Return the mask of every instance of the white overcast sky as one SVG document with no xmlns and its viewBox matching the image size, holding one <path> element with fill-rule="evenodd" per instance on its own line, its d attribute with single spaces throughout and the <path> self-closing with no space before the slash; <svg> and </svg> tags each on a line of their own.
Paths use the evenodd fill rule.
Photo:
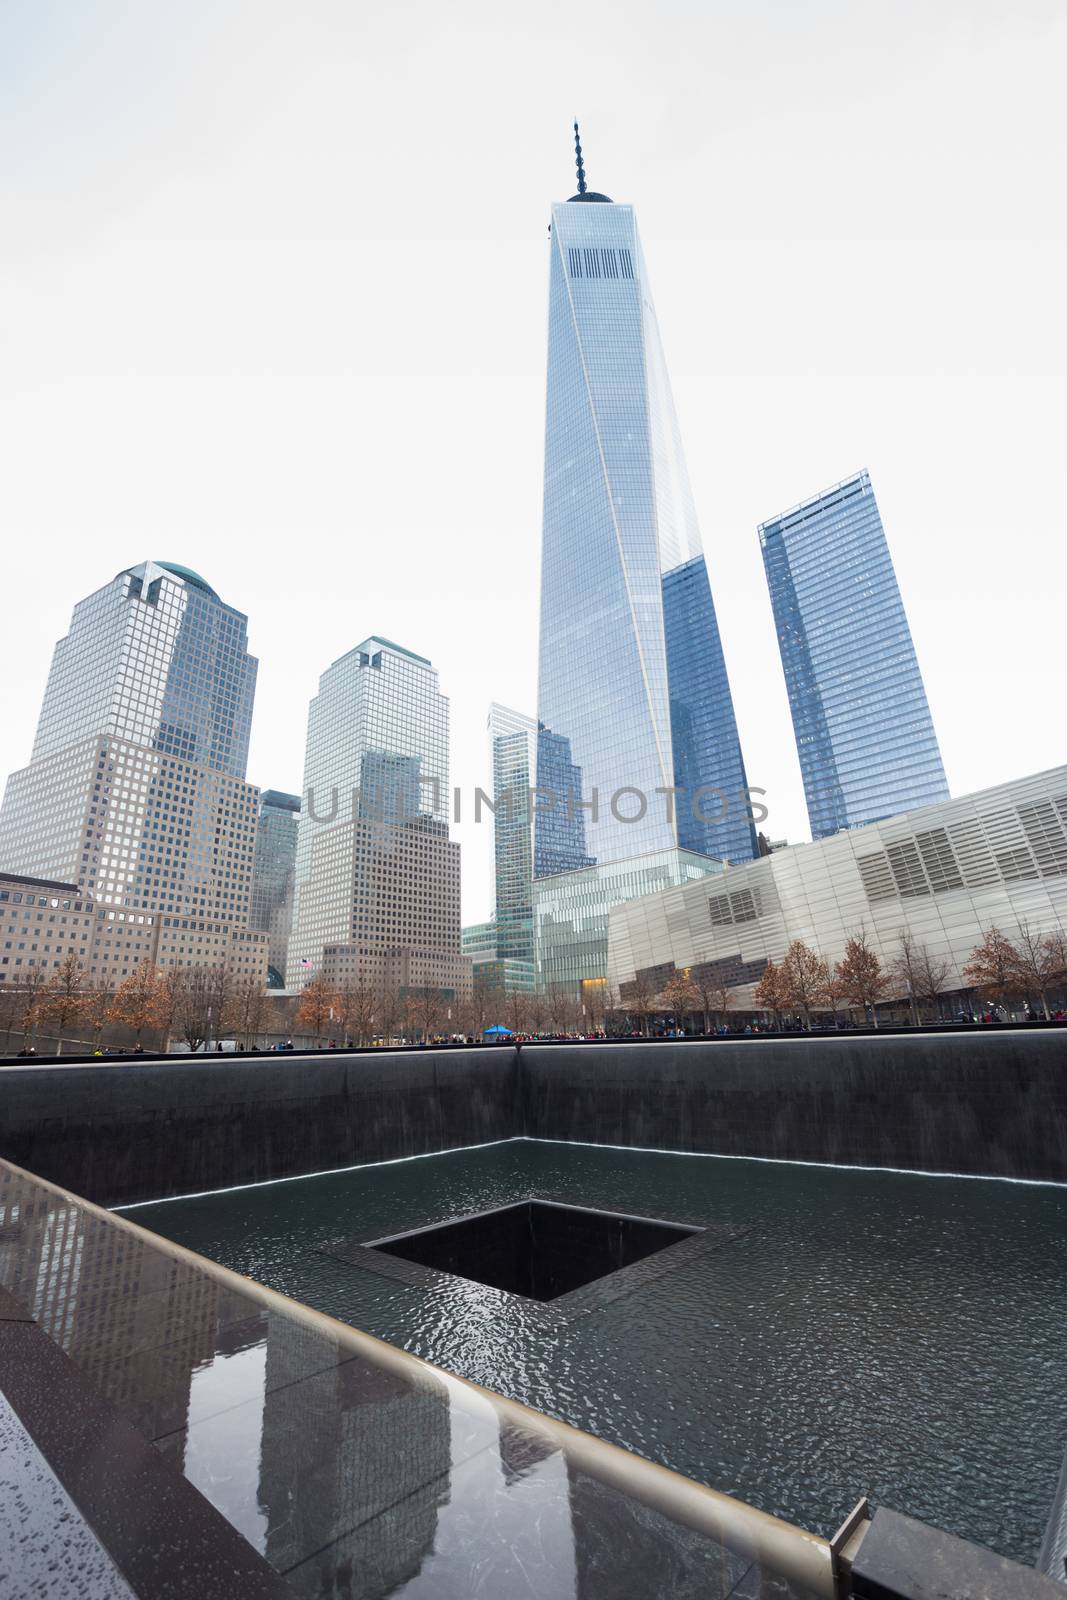
<svg viewBox="0 0 1067 1600">
<path fill-rule="evenodd" d="M 767 789 L 772 836 L 808 837 L 799 773 L 755 525 L 864 465 L 871 469 L 954 794 L 1064 761 L 1066 131 L 1067 9 L 1062 0 L 660 0 L 527 5 L 239 0 L 5 0 L 0 5 L 0 513 L 6 765 L 26 763 L 51 652 L 76 600 L 145 557 L 188 563 L 250 617 L 250 647 L 261 660 L 249 777 L 262 786 L 300 790 L 307 702 L 324 666 L 376 631 L 433 658 L 452 704 L 452 779 L 469 790 L 489 777 L 484 725 L 491 698 L 535 710 L 549 204 L 574 192 L 570 121 L 579 114 L 591 186 L 636 205 L 698 505 L 750 780 Z M 462 826 L 465 921 L 491 910 L 491 827 Z"/>
</svg>

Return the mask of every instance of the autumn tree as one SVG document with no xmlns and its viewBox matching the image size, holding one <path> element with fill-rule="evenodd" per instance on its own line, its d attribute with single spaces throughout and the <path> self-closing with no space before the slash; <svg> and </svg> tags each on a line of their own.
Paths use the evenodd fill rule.
<svg viewBox="0 0 1067 1600">
<path fill-rule="evenodd" d="M 76 955 L 70 951 L 48 981 L 41 998 L 40 1016 L 55 1025 L 57 1034 L 55 1054 L 61 1055 L 64 1031 L 84 1022 L 87 1014 L 87 997 L 85 985 L 85 969 Z"/>
<path fill-rule="evenodd" d="M 701 964 L 690 969 L 690 977 L 699 998 L 702 1020 L 703 1031 L 706 1035 L 710 1029 L 710 1018 L 717 1008 L 717 1003 L 721 998 L 721 982 L 718 971 L 709 964 Z"/>
<path fill-rule="evenodd" d="M 891 986 L 890 980 L 864 929 L 847 940 L 843 959 L 837 964 L 837 974 L 843 983 L 845 996 L 851 1004 L 863 1010 L 865 1016 L 869 1007 L 873 1026 L 878 1028 L 877 1004 Z"/>
<path fill-rule="evenodd" d="M 804 1018 L 805 1026 L 810 1029 L 812 1011 L 824 1007 L 827 1002 L 826 990 L 829 971 L 827 962 L 801 940 L 794 940 L 787 949 L 781 965 L 781 980 L 787 1005 L 800 1010 Z"/>
<path fill-rule="evenodd" d="M 121 983 L 116 994 L 112 1011 L 112 1019 L 133 1030 L 136 1043 L 140 1044 L 142 1032 L 159 1026 L 163 1002 L 161 976 L 155 965 L 146 957 Z"/>
<path fill-rule="evenodd" d="M 90 1030 L 94 1049 L 98 1048 L 103 1033 L 112 1020 L 116 994 L 113 980 L 108 976 L 104 976 L 95 982 L 91 982 L 86 997 L 86 1020 Z"/>
<path fill-rule="evenodd" d="M 1008 1001 L 1018 998 L 1023 991 L 1024 984 L 1020 975 L 1021 957 L 1016 947 L 999 928 L 994 925 L 984 932 L 983 940 L 972 952 L 970 959 L 963 969 L 964 979 L 989 999 L 995 1001 Z"/>
<path fill-rule="evenodd" d="M 295 1020 L 297 1027 L 314 1038 L 316 1045 L 321 1044 L 322 1037 L 328 1033 L 330 1025 L 341 1009 L 341 998 L 336 988 L 320 974 L 308 982 L 303 989 Z"/>
<path fill-rule="evenodd" d="M 754 989 L 753 1000 L 756 1007 L 763 1011 L 772 1015 L 776 1028 L 780 1028 L 782 1014 L 787 1009 L 789 1002 L 781 967 L 769 958 Z"/>
<path fill-rule="evenodd" d="M 673 973 L 667 981 L 662 992 L 663 1008 L 673 1014 L 680 1028 L 684 1031 L 684 1021 L 686 1013 L 696 1010 L 700 1004 L 701 997 L 687 970 L 681 970 Z"/>
</svg>

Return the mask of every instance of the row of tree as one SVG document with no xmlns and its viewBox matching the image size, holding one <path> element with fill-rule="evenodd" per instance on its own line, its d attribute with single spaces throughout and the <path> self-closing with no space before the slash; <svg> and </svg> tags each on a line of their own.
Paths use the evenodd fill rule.
<svg viewBox="0 0 1067 1600">
<path fill-rule="evenodd" d="M 711 965 L 674 972 L 660 990 L 647 974 L 638 974 L 621 998 L 605 983 L 584 984 L 581 998 L 569 989 L 545 993 L 481 992 L 464 999 L 431 987 L 411 992 L 363 976 L 336 985 L 316 976 L 294 1003 L 273 999 L 253 977 L 236 977 L 221 964 L 162 971 L 147 960 L 119 984 L 89 981 L 81 963 L 71 954 L 51 973 L 30 967 L 15 988 L 0 988 L 0 1025 L 6 1029 L 6 1053 L 17 1036 L 27 1045 L 39 1032 L 55 1038 L 57 1055 L 65 1043 L 95 1048 L 114 1029 L 122 1029 L 138 1043 L 149 1037 L 162 1051 L 179 1038 L 193 1051 L 226 1037 L 246 1049 L 289 1030 L 314 1041 L 429 1040 L 438 1037 L 481 1037 L 489 1027 L 504 1026 L 516 1034 L 582 1034 L 647 1029 L 652 1016 L 668 1016 L 684 1027 L 686 1017 L 700 1016 L 706 1033 L 739 1011 L 737 992 Z M 816 1015 L 856 1010 L 877 1025 L 880 1002 L 905 1001 L 916 1024 L 937 1012 L 954 966 L 902 929 L 891 960 L 883 961 L 863 930 L 849 938 L 842 959 L 833 964 L 801 940 L 793 941 L 780 962 L 767 961 L 748 1008 L 775 1019 L 798 1018 L 808 1027 Z M 1050 1016 L 1050 1000 L 1067 989 L 1067 936 L 1060 932 L 1042 935 L 1023 921 L 1012 939 L 996 926 L 989 929 L 963 969 L 965 983 L 988 1001 L 1000 1004 L 1026 999 Z"/>
<path fill-rule="evenodd" d="M 233 1037 L 249 1048 L 278 1021 L 260 983 L 252 977 L 235 977 L 224 965 L 201 966 L 163 971 L 146 960 L 117 985 L 111 980 L 91 981 L 76 956 L 70 955 L 49 975 L 43 967 L 27 969 L 16 987 L 0 989 L 0 1022 L 4 1026 L 7 1052 L 16 1036 L 27 1046 L 39 1032 L 53 1038 L 57 1055 L 65 1043 L 96 1048 L 119 1029 L 133 1035 L 136 1044 L 149 1037 L 165 1051 L 171 1039 L 181 1039 L 194 1051 L 213 1038 Z"/>
<path fill-rule="evenodd" d="M 603 984 L 589 985 L 584 1001 L 571 991 L 536 993 L 481 989 L 471 997 L 459 997 L 431 986 L 406 993 L 394 984 L 376 984 L 367 976 L 336 985 L 319 976 L 304 988 L 295 1015 L 296 1030 L 318 1041 L 333 1038 L 365 1045 L 378 1040 L 428 1040 L 439 1037 L 482 1037 L 488 1028 L 502 1026 L 516 1034 L 600 1032 L 613 1008 L 613 995 Z"/>
<path fill-rule="evenodd" d="M 936 1013 L 954 968 L 949 960 L 935 955 L 907 929 L 900 931 L 892 959 L 885 963 L 863 930 L 848 939 L 842 959 L 833 964 L 801 940 L 794 940 L 779 963 L 769 960 L 753 992 L 753 1007 L 773 1018 L 777 1027 L 786 1016 L 798 1017 L 809 1027 L 815 1014 L 831 1013 L 835 1020 L 842 1009 L 857 1010 L 878 1026 L 878 1004 L 889 999 L 907 1002 L 914 1024 Z M 1060 932 L 1042 935 L 1024 921 L 1012 940 L 995 926 L 988 930 L 963 969 L 964 982 L 986 999 L 998 1003 L 1025 1000 L 1039 1004 L 1046 1019 L 1050 1016 L 1050 997 L 1067 988 L 1067 936 Z M 628 991 L 627 1005 L 639 1017 L 662 1011 L 682 1021 L 687 1014 L 702 1013 L 706 1032 L 711 1014 L 721 1023 L 737 1009 L 735 993 L 723 978 L 699 977 L 676 971 L 657 997 L 638 978 Z"/>
</svg>

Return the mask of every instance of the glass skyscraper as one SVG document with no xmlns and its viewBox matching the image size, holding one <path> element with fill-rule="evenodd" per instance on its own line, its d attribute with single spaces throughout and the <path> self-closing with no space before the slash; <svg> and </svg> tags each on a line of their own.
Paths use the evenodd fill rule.
<svg viewBox="0 0 1067 1600">
<path fill-rule="evenodd" d="M 261 795 L 255 850 L 251 905 L 250 927 L 268 934 L 268 987 L 284 988 L 292 913 L 293 888 L 300 796 L 267 789 Z"/>
<path fill-rule="evenodd" d="M 601 865 L 680 845 L 723 860 L 750 860 L 756 853 L 755 829 L 747 812 L 747 782 L 691 489 L 633 207 L 588 191 L 580 168 L 578 193 L 552 209 L 538 710 L 539 721 L 569 745 L 570 759 L 581 771 L 585 800 L 597 793 L 598 810 L 584 812 L 588 860 Z M 647 798 L 647 808 L 637 820 L 620 820 L 610 800 L 622 788 Z M 539 848 L 537 875 L 575 869 L 574 852 Z M 629 795 L 615 807 L 629 817 L 641 809 L 639 800 Z M 661 791 L 684 788 L 672 807 Z M 725 803 L 699 790 L 721 790 Z M 549 816 L 537 828 L 551 831 Z"/>
<path fill-rule="evenodd" d="M 587 189 L 579 148 L 579 192 L 552 209 L 538 705 L 542 735 L 537 788 L 556 794 L 554 807 L 538 799 L 535 846 L 535 910 L 541 978 L 547 985 L 603 975 L 606 959 L 607 910 L 622 894 L 647 891 L 639 860 L 647 858 L 656 887 L 757 855 L 757 847 L 732 699 L 663 350 L 633 208 Z M 570 771 L 581 795 L 560 791 Z"/>
<path fill-rule="evenodd" d="M 118 575 L 113 581 L 75 605 L 69 633 L 56 643 L 31 759 L 35 762 L 90 734 L 106 734 L 244 779 L 258 664 L 247 652 L 247 617 L 224 603 L 201 576 L 175 563 L 145 562 Z"/>
<path fill-rule="evenodd" d="M 494 858 L 496 953 L 499 961 L 524 963 L 523 986 L 528 987 L 533 975 L 534 947 L 532 893 L 533 869 L 533 812 L 531 791 L 535 786 L 538 730 L 535 719 L 496 703 L 490 706 L 488 725 L 492 762 L 494 805 Z"/>
<path fill-rule="evenodd" d="M 125 570 L 75 606 L 69 631 L 55 646 L 30 763 L 10 776 L 0 812 L 0 865 L 9 870 L 74 882 L 95 904 L 94 936 L 85 964 L 90 979 L 119 981 L 145 958 L 162 967 L 225 963 L 234 973 L 265 977 L 267 939 L 248 927 L 258 792 L 244 780 L 258 662 L 247 651 L 247 617 L 224 602 L 201 576 L 176 563 L 146 561 Z"/>
<path fill-rule="evenodd" d="M 873 489 L 865 470 L 758 527 L 787 687 L 813 840 L 949 798 L 949 792 L 923 682 Z"/>
<path fill-rule="evenodd" d="M 309 709 L 303 795 L 297 835 L 293 916 L 287 963 L 287 987 L 299 989 L 318 973 L 338 984 L 353 982 L 470 992 L 470 964 L 460 954 L 459 844 L 449 840 L 449 708 L 431 661 L 376 635 L 340 657 L 322 675 Z"/>
</svg>

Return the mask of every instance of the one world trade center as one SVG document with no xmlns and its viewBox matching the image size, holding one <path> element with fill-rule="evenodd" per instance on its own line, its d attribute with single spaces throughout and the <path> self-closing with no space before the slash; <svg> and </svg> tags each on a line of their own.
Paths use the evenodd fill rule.
<svg viewBox="0 0 1067 1600">
<path fill-rule="evenodd" d="M 549 985 L 596 977 L 606 951 L 606 913 L 610 905 L 755 856 L 756 844 L 733 705 L 684 454 L 633 208 L 588 189 L 575 125 L 579 192 L 552 209 L 538 703 L 539 740 L 538 787 L 555 797 L 552 805 L 539 795 L 534 851 L 541 981 Z"/>
</svg>

